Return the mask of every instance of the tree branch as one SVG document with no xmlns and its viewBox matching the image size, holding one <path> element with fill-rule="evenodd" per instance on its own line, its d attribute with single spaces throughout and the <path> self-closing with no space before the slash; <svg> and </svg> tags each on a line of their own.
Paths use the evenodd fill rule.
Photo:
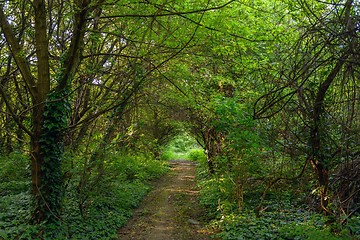
<svg viewBox="0 0 360 240">
<path fill-rule="evenodd" d="M 70 48 L 68 52 L 65 57 L 63 65 L 63 70 L 59 82 L 58 89 L 63 89 L 67 87 L 74 75 L 76 70 L 80 63 L 83 44 L 83 40 L 85 32 L 84 30 L 86 26 L 87 16 L 90 10 L 89 7 L 90 1 L 86 0 L 76 1 L 76 6 L 79 10 L 75 14 L 75 19 L 73 29 L 73 34 L 71 39 Z"/>
<path fill-rule="evenodd" d="M 190 11 L 181 11 L 177 12 L 171 11 L 163 13 L 159 13 L 157 12 L 153 14 L 129 14 L 117 15 L 105 16 L 99 17 L 103 19 L 116 18 L 135 17 L 140 18 L 138 17 L 147 18 L 161 17 L 168 16 L 175 16 L 192 14 L 201 13 L 203 14 L 204 12 L 216 10 L 223 8 L 227 6 L 236 1 L 237 0 L 232 0 L 222 5 L 209 8 L 199 9 L 194 10 Z"/>
<path fill-rule="evenodd" d="M 20 128 L 24 130 L 29 136 L 33 136 L 33 134 L 29 129 L 25 127 L 19 119 L 17 115 L 15 113 L 11 106 L 9 100 L 8 102 L 9 97 L 7 96 L 3 90 L 3 89 L 0 85 L 0 93 L 10 114 L 12 118 Z"/>
<path fill-rule="evenodd" d="M 3 5 L 0 5 L 0 25 L 2 29 L 8 45 L 11 52 L 18 66 L 23 77 L 25 83 L 30 92 L 31 96 L 33 100 L 37 100 L 36 99 L 38 95 L 37 93 L 38 91 L 37 89 L 35 80 L 32 74 L 25 56 L 23 56 L 24 54 L 23 50 L 20 45 L 10 25 L 7 20 L 3 10 Z"/>
</svg>

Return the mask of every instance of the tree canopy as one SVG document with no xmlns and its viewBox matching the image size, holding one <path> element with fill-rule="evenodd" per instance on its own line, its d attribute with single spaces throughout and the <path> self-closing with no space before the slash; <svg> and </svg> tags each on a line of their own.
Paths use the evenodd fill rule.
<svg viewBox="0 0 360 240">
<path fill-rule="evenodd" d="M 33 226 L 49 225 L 61 226 L 74 206 L 83 219 L 98 205 L 96 195 L 102 195 L 101 186 L 117 189 L 113 184 L 125 181 L 146 181 L 163 172 L 161 167 L 151 167 L 161 163 L 167 148 L 176 138 L 193 139 L 204 152 L 192 156 L 202 162 L 204 193 L 212 195 L 202 201 L 209 211 L 224 213 L 253 209 L 257 218 L 265 215 L 267 201 L 280 192 L 292 195 L 297 206 L 305 205 L 314 212 L 323 214 L 343 228 L 354 215 L 359 219 L 360 177 L 358 170 L 360 161 L 359 48 L 359 1 L 273 0 L 170 1 L 164 0 L 125 1 L 119 0 L 13 0 L 0 1 L 0 155 L 18 181 L 31 181 L 27 220 Z M 21 160 L 23 169 L 11 169 L 11 164 Z M 46 239 L 46 231 L 40 230 L 33 234 Z M 140 171 L 150 167 L 149 174 Z M 5 169 L 2 174 L 11 179 Z M 252 193 L 258 197 L 249 201 Z"/>
</svg>

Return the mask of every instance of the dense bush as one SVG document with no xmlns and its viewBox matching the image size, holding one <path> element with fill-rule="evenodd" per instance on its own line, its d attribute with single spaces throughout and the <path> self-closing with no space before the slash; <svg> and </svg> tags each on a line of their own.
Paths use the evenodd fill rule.
<svg viewBox="0 0 360 240">
<path fill-rule="evenodd" d="M 168 161 L 174 159 L 175 159 L 175 155 L 174 152 L 173 152 L 170 150 L 167 150 L 163 151 L 160 157 L 161 160 L 164 161 Z"/>
<path fill-rule="evenodd" d="M 187 157 L 188 159 L 194 161 L 200 162 L 201 160 L 202 162 L 206 161 L 206 157 L 205 153 L 203 149 L 192 149 L 188 152 Z"/>
</svg>

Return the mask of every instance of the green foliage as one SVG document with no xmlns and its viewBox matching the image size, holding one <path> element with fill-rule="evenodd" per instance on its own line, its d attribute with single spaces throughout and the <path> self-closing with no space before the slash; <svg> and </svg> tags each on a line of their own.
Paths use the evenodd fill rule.
<svg viewBox="0 0 360 240">
<path fill-rule="evenodd" d="M 358 236 L 360 239 L 360 214 L 358 214 L 354 216 L 347 220 L 347 225 L 346 223 L 345 229 L 352 233 L 354 236 Z"/>
<path fill-rule="evenodd" d="M 283 227 L 279 229 L 279 235 L 282 237 L 279 239 L 292 239 L 296 240 L 298 239 L 321 240 L 325 239 L 329 240 L 346 239 L 350 239 L 352 238 L 348 235 L 343 233 L 342 235 L 336 235 L 332 233 L 331 234 L 330 228 L 328 228 L 321 226 L 320 227 L 310 223 L 291 223 L 291 224 L 284 226 Z"/>
<path fill-rule="evenodd" d="M 150 187 L 139 181 L 127 181 L 125 182 L 116 180 L 111 183 L 101 185 L 102 190 L 96 190 L 96 195 L 92 193 L 89 197 L 92 202 L 86 209 L 86 215 L 82 218 L 76 203 L 73 198 L 66 198 L 67 207 L 64 214 L 65 225 L 64 232 L 55 239 L 62 239 L 66 233 L 71 239 L 113 239 L 116 235 L 116 230 L 126 223 L 127 219 L 132 215 L 132 209 L 138 206 L 139 203 Z"/>
<path fill-rule="evenodd" d="M 204 162 L 206 161 L 206 157 L 205 153 L 203 149 L 191 149 L 187 154 L 187 159 L 198 162 Z"/>
<path fill-rule="evenodd" d="M 57 89 L 48 95 L 47 101 L 45 105 L 43 131 L 40 142 L 41 142 L 41 150 L 44 157 L 44 161 L 42 165 L 42 177 L 40 189 L 43 193 L 43 197 L 36 196 L 36 205 L 42 205 L 41 209 L 52 209 L 52 211 L 47 211 L 46 221 L 53 222 L 58 222 L 58 216 L 60 216 L 60 211 L 62 207 L 62 203 L 64 191 L 63 186 L 62 162 L 64 150 L 64 135 L 67 128 L 70 111 L 69 93 L 67 89 Z"/>
<path fill-rule="evenodd" d="M 298 176 L 306 159 L 313 154 L 324 164 L 324 171 L 345 179 L 354 177 L 335 173 L 337 166 L 359 158 L 359 103 L 356 99 L 358 88 L 358 37 L 358 3 L 352 0 L 340 5 L 332 1 L 280 1 L 276 0 L 238 1 L 178 1 L 101 1 L 82 8 L 70 1 L 61 1 L 45 11 L 55 19 L 45 19 L 48 24 L 50 66 L 52 78 L 51 84 L 74 85 L 73 91 L 55 87 L 45 103 L 44 122 L 41 143 L 44 159 L 41 191 L 45 195 L 37 197 L 43 208 L 49 207 L 56 213 L 48 216 L 63 215 L 60 226 L 49 223 L 28 227 L 26 220 L 29 197 L 25 190 L 29 187 L 28 161 L 20 153 L 1 158 L 0 181 L 0 238 L 35 239 L 40 231 L 46 239 L 106 239 L 113 235 L 116 228 L 123 223 L 148 189 L 146 182 L 163 174 L 166 169 L 163 163 L 138 156 L 139 152 L 164 160 L 189 159 L 200 163 L 199 174 L 201 193 L 201 204 L 209 209 L 209 216 L 215 218 L 214 224 L 222 232 L 218 235 L 225 239 L 334 239 L 332 232 L 341 232 L 335 237 L 359 236 L 359 216 L 348 219 L 344 229 L 337 218 L 334 225 L 326 226 L 326 218 L 304 210 L 297 202 L 303 202 L 315 183 L 308 180 L 312 175 L 305 171 L 302 178 L 292 181 L 284 181 Z M 24 25 L 23 16 L 32 15 L 34 9 L 29 1 L 7 1 L 3 11 L 11 26 L 20 26 L 21 32 L 14 30 L 22 49 L 19 56 L 29 60 L 26 68 L 18 67 L 19 61 L 12 61 L 9 37 L 1 43 L 1 76 L 0 126 L 6 129 L 0 135 L 0 146 L 17 139 L 26 143 L 28 139 L 12 118 L 30 130 L 31 99 L 36 100 L 31 82 L 23 82 L 19 69 L 29 69 L 40 84 L 36 69 L 41 60 L 31 55 L 39 50 L 31 39 L 34 35 L 33 18 Z M 358 208 L 356 191 L 336 197 L 336 190 L 343 186 L 337 181 L 339 186 L 331 186 L 326 198 L 339 198 L 328 206 L 336 213 Z M 203 151 L 189 135 L 183 134 L 171 139 L 182 131 L 186 124 L 205 149 L 215 174 L 208 174 L 207 159 Z M 64 158 L 64 131 L 69 125 L 71 106 L 73 110 L 71 121 L 72 128 L 67 140 L 74 153 L 68 159 Z M 74 26 L 80 16 L 73 16 L 77 12 L 84 15 L 88 25 Z M 260 205 L 261 218 L 257 218 L 251 210 Z M 310 135 L 319 136 L 319 145 L 308 146 L 315 139 Z M 137 155 L 109 153 L 120 149 Z M 74 52 L 67 51 L 70 42 L 77 46 Z M 81 32 L 75 36 L 80 42 L 70 41 L 77 29 Z M 354 182 L 349 180 L 346 185 L 356 190 Z M 294 200 L 295 193 L 299 193 L 303 198 Z M 153 16 L 153 17 L 129 17 L 137 15 Z M 74 65 L 67 67 L 64 59 Z M 210 12 L 200 10 L 215 7 Z M 319 132 L 311 132 L 318 125 Z M 111 118 L 105 115 L 113 110 Z M 70 94 L 75 100 L 70 103 Z M 317 107 L 322 110 L 316 114 Z"/>
<path fill-rule="evenodd" d="M 28 157 L 20 153 L 14 152 L 5 157 L 1 157 L 0 161 L 2 164 L 0 171 L 0 212 L 0 239 L 15 239 L 15 237 L 7 237 L 10 235 L 16 234 L 18 230 L 26 227 L 26 221 L 29 217 L 30 202 L 30 194 L 27 192 L 30 186 L 29 177 L 30 173 L 28 167 L 29 161 Z"/>
<path fill-rule="evenodd" d="M 227 240 L 234 239 L 274 239 L 276 235 L 273 229 L 274 227 L 274 219 L 269 219 L 265 218 L 257 219 L 254 214 L 255 213 L 249 212 L 245 212 L 241 214 L 233 214 L 227 215 L 222 217 L 219 221 L 213 222 L 214 226 L 215 226 L 223 231 L 216 236 Z"/>
<path fill-rule="evenodd" d="M 30 173 L 29 169 L 29 161 L 28 157 L 22 154 L 14 152 L 5 157 L 0 157 L 0 161 L 2 165 L 0 169 L 0 180 L 1 178 L 0 187 L 0 195 L 3 196 L 13 194 L 18 194 L 27 190 L 29 186 L 29 177 Z"/>
<path fill-rule="evenodd" d="M 143 156 L 128 156 L 118 153 L 109 154 L 106 160 L 106 174 L 92 186 L 91 191 L 86 191 L 86 200 L 82 215 L 79 208 L 79 174 L 82 168 L 79 162 L 74 161 L 74 157 L 69 154 L 66 154 L 65 163 L 71 162 L 77 165 L 72 165 L 76 169 L 68 169 L 71 165 L 64 164 L 67 172 L 71 172 L 73 176 L 69 181 L 66 189 L 61 220 L 58 224 L 45 223 L 37 225 L 29 225 L 28 222 L 31 199 L 27 191 L 16 193 L 21 190 L 18 189 L 5 196 L 0 198 L 0 238 L 9 239 L 38 239 L 41 231 L 43 239 L 115 239 L 118 228 L 125 224 L 128 218 L 132 215 L 132 211 L 140 202 L 145 195 L 150 190 L 149 181 L 160 176 L 166 172 L 168 168 L 166 164 L 160 161 L 149 159 Z M 18 154 L 13 154 L 19 159 L 26 158 Z M 2 172 L 6 172 L 10 169 L 2 169 Z M 8 168 L 13 167 L 9 163 Z"/>
<path fill-rule="evenodd" d="M 260 218 L 257 219 L 253 211 L 244 211 L 223 216 L 218 220 L 213 222 L 214 227 L 222 229 L 222 232 L 216 235 L 222 239 L 276 239 L 280 240 L 311 239 L 318 240 L 327 239 L 331 240 L 340 239 L 352 239 L 348 233 L 344 232 L 337 234 L 332 233 L 330 227 L 327 227 L 325 223 L 326 219 L 323 216 L 304 211 L 299 211 L 297 212 L 289 209 L 289 211 L 267 212 Z"/>
<path fill-rule="evenodd" d="M 187 151 L 190 147 L 194 146 L 194 139 L 193 139 L 188 135 L 180 135 L 173 140 L 171 144 L 173 149 L 176 151 L 174 152 L 183 152 Z"/>
<path fill-rule="evenodd" d="M 176 137 L 166 145 L 161 155 L 161 159 L 164 160 L 170 160 L 183 159 L 196 160 L 194 159 L 189 159 L 189 154 L 194 150 L 198 149 L 198 145 L 195 140 L 190 136 L 186 134 L 183 134 Z"/>
<path fill-rule="evenodd" d="M 224 210 L 228 211 L 234 208 L 233 201 L 233 194 L 235 187 L 230 178 L 224 178 L 213 178 L 199 184 L 201 197 L 200 200 L 200 205 L 204 206 L 207 210 L 208 217 L 218 217 Z"/>
<path fill-rule="evenodd" d="M 30 207 L 30 194 L 23 192 L 24 193 L 12 194 L 0 197 L 0 230 L 9 237 L 4 239 L 15 239 L 15 237 L 18 233 L 20 231 L 27 225 L 27 220 L 29 219 Z"/>
<path fill-rule="evenodd" d="M 162 161 L 168 161 L 174 159 L 175 159 L 175 155 L 173 151 L 169 150 L 164 150 L 166 151 L 163 151 L 160 157 Z"/>
<path fill-rule="evenodd" d="M 1 182 L 6 182 L 20 180 L 25 180 L 29 175 L 30 174 L 28 169 L 29 165 L 29 161 L 28 157 L 20 153 L 16 152 L 12 152 L 7 156 L 3 156 L 5 157 L 0 156 L 0 160 L 1 164 L 0 173 Z"/>
<path fill-rule="evenodd" d="M 143 155 L 135 156 L 125 156 L 120 157 L 112 163 L 112 167 L 118 171 L 126 174 L 126 180 L 135 180 L 143 182 L 153 179 L 157 178 L 165 173 L 167 169 L 166 165 L 161 161 L 150 159 Z"/>
<path fill-rule="evenodd" d="M 252 185 L 250 190 L 245 189 L 241 199 L 244 203 L 240 204 L 235 194 L 239 193 L 234 179 L 231 174 L 209 174 L 207 170 L 204 162 L 200 162 L 197 173 L 198 185 L 200 189 L 200 204 L 207 209 L 208 217 L 212 220 L 210 225 L 219 232 L 215 236 L 221 239 L 229 240 L 238 239 L 270 239 L 286 240 L 299 239 L 357 239 L 359 236 L 359 216 L 353 216 L 343 228 L 337 223 L 330 223 L 328 218 L 320 214 L 309 211 L 307 205 L 301 205 L 300 199 L 292 194 L 290 190 L 284 190 L 280 189 L 269 192 L 263 204 L 260 217 L 256 216 L 255 209 L 260 201 L 263 190 L 260 186 Z"/>
</svg>

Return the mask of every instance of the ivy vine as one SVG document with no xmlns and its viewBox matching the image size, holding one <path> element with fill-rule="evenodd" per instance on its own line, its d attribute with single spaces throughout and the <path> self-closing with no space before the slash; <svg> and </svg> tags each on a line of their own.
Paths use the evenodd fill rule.
<svg viewBox="0 0 360 240">
<path fill-rule="evenodd" d="M 57 88 L 48 95 L 45 105 L 43 131 L 41 138 L 41 143 L 44 160 L 42 167 L 42 171 L 43 177 L 41 186 L 44 200 L 45 209 L 49 209 L 46 218 L 48 222 L 57 222 L 60 215 L 60 211 L 64 192 L 62 174 L 62 161 L 64 149 L 64 135 L 66 128 L 67 130 L 69 116 L 71 112 L 71 105 L 69 99 L 69 89 L 57 89 Z"/>
</svg>

